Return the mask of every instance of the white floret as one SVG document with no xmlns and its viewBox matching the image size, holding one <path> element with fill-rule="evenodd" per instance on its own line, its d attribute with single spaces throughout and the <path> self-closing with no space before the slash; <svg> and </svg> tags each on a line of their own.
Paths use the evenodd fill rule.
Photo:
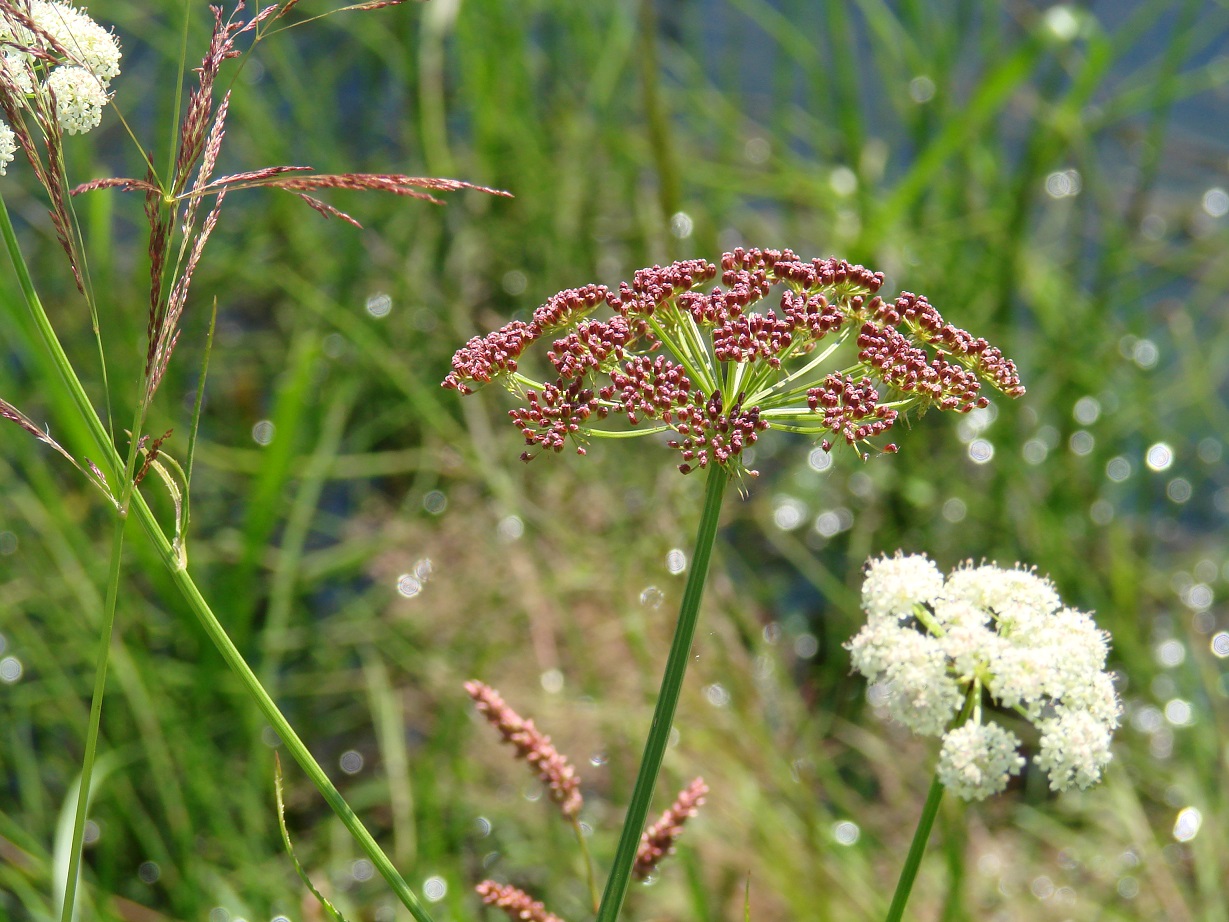
<svg viewBox="0 0 1229 922">
<path fill-rule="evenodd" d="M 895 649 L 900 643 L 900 637 L 906 630 L 893 621 L 878 620 L 867 623 L 845 646 L 850 652 L 853 668 L 872 683 L 878 681 L 895 657 Z"/>
<path fill-rule="evenodd" d="M 980 800 L 1004 790 L 1011 776 L 1019 773 L 1026 761 L 1018 754 L 1019 739 L 1013 734 L 996 723 L 979 724 L 970 722 L 947 733 L 944 738 L 939 757 L 937 776 L 946 787 L 965 800 Z"/>
<path fill-rule="evenodd" d="M 1066 791 L 1073 786 L 1084 789 L 1100 780 L 1102 770 L 1112 757 L 1109 749 L 1113 726 L 1099 720 L 1087 711 L 1060 709 L 1058 716 L 1037 721 L 1036 725 L 1041 732 L 1040 748 L 1035 760 L 1037 765 L 1049 774 L 1051 790 Z"/>
<path fill-rule="evenodd" d="M 1107 726 L 1112 730 L 1118 727 L 1122 710 L 1121 704 L 1114 686 L 1113 678 L 1109 673 L 1097 672 L 1078 685 L 1068 688 L 1062 702 L 1064 708 L 1070 711 L 1081 711 L 1087 713 L 1095 720 Z"/>
<path fill-rule="evenodd" d="M 877 618 L 904 618 L 913 614 L 915 605 L 931 603 L 943 589 L 943 577 L 934 563 L 924 555 L 903 556 L 899 553 L 893 557 L 884 557 L 869 562 L 862 592 L 862 606 L 872 621 Z"/>
<path fill-rule="evenodd" d="M 904 629 L 900 645 L 895 648 L 893 660 L 884 673 L 889 693 L 889 707 L 892 717 L 918 734 L 933 736 L 941 734 L 963 703 L 964 695 L 958 682 L 949 672 L 945 654 L 935 640 L 914 630 Z"/>
<path fill-rule="evenodd" d="M 1055 651 L 1048 647 L 1032 648 L 1003 643 L 991 658 L 989 665 L 990 678 L 986 684 L 988 692 L 1002 706 L 1010 708 L 1022 708 L 1031 718 L 1039 715 L 1045 702 L 1047 687 L 1051 684 L 1055 668 Z"/>
<path fill-rule="evenodd" d="M 108 102 L 108 96 L 96 78 L 88 71 L 81 67 L 72 65 L 57 67 L 48 77 L 45 86 L 54 94 L 57 120 L 62 130 L 70 135 L 88 132 L 100 124 L 102 107 Z"/>
<path fill-rule="evenodd" d="M 67 53 L 69 62 L 87 68 L 105 87 L 120 73 L 119 64 L 122 55 L 115 35 L 97 23 L 82 10 L 65 3 L 45 0 L 33 0 L 30 7 L 31 17 L 38 26 L 53 38 L 58 46 Z"/>
<path fill-rule="evenodd" d="M 854 668 L 872 682 L 883 680 L 888 692 L 889 710 L 894 719 L 921 735 L 939 735 L 954 716 L 963 701 L 963 694 L 957 680 L 949 674 L 946 657 L 937 639 L 891 620 L 880 620 L 868 624 L 847 644 Z"/>
<path fill-rule="evenodd" d="M 952 600 L 961 599 L 993 614 L 998 622 L 1000 633 L 1006 636 L 1037 623 L 1062 604 L 1051 583 L 1033 572 L 1020 569 L 1007 570 L 990 565 L 976 567 L 968 566 L 956 569 L 948 578 L 944 588 L 944 597 Z"/>
<path fill-rule="evenodd" d="M 1055 651 L 1054 669 L 1047 692 L 1054 698 L 1065 698 L 1103 670 L 1108 652 L 1107 634 L 1097 629 L 1089 615 L 1070 609 L 1063 609 L 1052 616 L 1038 636 L 1037 643 L 1047 645 Z"/>
<path fill-rule="evenodd" d="M 17 147 L 15 135 L 12 129 L 7 123 L 0 121 L 0 176 L 6 175 L 7 166 L 14 160 Z"/>
<path fill-rule="evenodd" d="M 25 96 L 31 95 L 34 91 L 35 85 L 35 77 L 33 69 L 31 56 L 9 46 L 0 52 L 0 67 L 3 71 L 5 83 L 9 85 L 18 94 Z"/>
<path fill-rule="evenodd" d="M 956 601 L 938 600 L 934 607 L 934 620 L 942 631 L 939 642 L 952 664 L 956 675 L 965 679 L 983 671 L 1001 645 L 1001 641 L 992 626 L 992 619 L 982 610 L 962 600 Z"/>
</svg>

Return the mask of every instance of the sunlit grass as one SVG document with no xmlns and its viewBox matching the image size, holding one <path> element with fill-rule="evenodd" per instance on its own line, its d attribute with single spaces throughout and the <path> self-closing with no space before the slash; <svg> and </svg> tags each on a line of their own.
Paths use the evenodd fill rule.
<svg viewBox="0 0 1229 922">
<path fill-rule="evenodd" d="M 303 161 L 320 170 L 394 170 L 464 179 L 513 191 L 512 202 L 464 196 L 439 211 L 376 200 L 342 202 L 369 230 L 306 217 L 297 203 L 238 195 L 199 272 L 180 350 L 149 426 L 157 432 L 187 417 L 212 297 L 220 312 L 193 487 L 192 566 L 261 677 L 414 888 L 436 874 L 449 884 L 438 918 L 478 918 L 473 883 L 506 872 L 568 920 L 584 919 L 587 895 L 573 838 L 473 726 L 461 682 L 475 676 L 516 697 L 581 769 L 600 868 L 612 854 L 683 581 L 664 562 L 693 532 L 702 486 L 638 445 L 613 445 L 589 458 L 542 457 L 526 468 L 498 392 L 464 405 L 438 387 L 454 346 L 566 286 L 618 279 L 635 267 L 751 241 L 865 261 L 1018 359 L 1030 394 L 975 434 L 936 414 L 919 422 L 897 458 L 814 471 L 805 440 L 759 455 L 749 497 L 727 511 L 697 650 L 664 774 L 671 789 L 702 773 L 713 792 L 656 886 L 632 894 L 637 918 L 739 919 L 748 870 L 753 920 L 873 918 L 882 913 L 928 783 L 929 747 L 874 718 L 839 646 L 856 630 L 858 570 L 868 555 L 905 546 L 950 566 L 967 557 L 1033 562 L 1112 633 L 1128 711 L 1105 787 L 1055 800 L 1038 777 L 980 808 L 946 803 L 914 897 L 917 918 L 1224 918 L 1225 734 L 1229 729 L 1224 662 L 1210 652 L 1226 582 L 1225 367 L 1226 221 L 1207 191 L 1224 185 L 1225 139 L 1203 133 L 1229 81 L 1216 44 L 1229 22 L 1208 4 L 1141 3 L 1066 40 L 1031 6 L 1011 18 L 984 4 L 728 4 L 660 9 L 655 93 L 670 122 L 666 142 L 647 129 L 636 6 L 478 3 L 431 4 L 345 19 L 267 43 L 237 89 L 228 139 L 231 166 Z M 112 764 L 91 811 L 100 837 L 87 847 L 86 901 L 101 918 L 139 919 L 138 905 L 182 919 L 312 917 L 277 832 L 266 729 L 177 598 L 144 539 L 130 540 L 102 736 Z M 0 687 L 0 915 L 43 919 L 52 913 L 52 855 L 65 798 L 79 767 L 107 551 L 102 510 L 40 446 L 11 426 L 0 441 L 0 634 L 21 675 Z M 132 247 L 140 202 L 101 192 L 81 203 L 96 285 L 111 292 L 105 335 L 115 402 L 130 404 L 143 347 L 146 265 Z M 287 815 L 299 860 L 350 919 L 391 918 L 392 899 L 312 790 L 288 769 Z M 168 4 L 94 6 L 118 27 L 131 63 L 115 91 L 150 104 L 149 125 L 168 117 L 180 19 Z M 4 329 L 0 394 L 72 445 L 84 445 L 27 329 Z M 40 206 L 13 169 L 4 189 L 53 317 L 80 312 Z M 116 125 L 68 148 L 79 173 L 113 175 L 126 152 Z M 1173 838 L 1179 809 L 1199 808 L 1204 827 L 1189 844 Z M 84 315 L 71 354 L 99 380 Z M 395 586 L 424 559 L 431 574 L 408 599 Z M 1169 468 L 1149 470 L 1145 452 L 1160 441 L 1174 449 Z M 989 464 L 969 459 L 974 437 L 994 446 Z M 365 309 L 380 292 L 392 299 L 387 317 Z M 275 427 L 267 447 L 251 434 L 261 420 Z M 677 190 L 661 189 L 662 163 L 677 172 Z M 364 756 L 356 775 L 340 768 L 347 751 Z M 0 297 L 18 296 L 5 272 Z"/>
</svg>

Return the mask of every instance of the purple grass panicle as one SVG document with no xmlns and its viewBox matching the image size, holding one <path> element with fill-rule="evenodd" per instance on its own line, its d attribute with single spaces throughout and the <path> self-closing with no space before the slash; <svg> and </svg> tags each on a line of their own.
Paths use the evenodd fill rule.
<svg viewBox="0 0 1229 922">
<path fill-rule="evenodd" d="M 569 761 L 553 747 L 549 738 L 536 728 L 532 720 L 523 718 L 507 705 L 496 690 L 478 681 L 469 681 L 463 686 L 476 703 L 478 711 L 497 729 L 506 741 L 515 747 L 517 757 L 525 759 L 535 771 L 566 818 L 575 820 L 583 804 L 579 779 Z"/>
<path fill-rule="evenodd" d="M 643 833 L 633 868 L 633 875 L 640 880 L 647 878 L 667 855 L 672 854 L 687 820 L 697 814 L 699 808 L 704 802 L 709 789 L 701 777 L 697 777 L 679 793 L 673 804 Z"/>
<path fill-rule="evenodd" d="M 149 229 L 150 293 L 147 330 L 143 404 L 150 404 L 159 387 L 177 344 L 192 281 L 208 241 L 218 222 L 227 193 L 255 189 L 274 189 L 292 193 L 325 218 L 336 217 L 356 227 L 361 226 L 355 218 L 308 193 L 329 190 L 381 192 L 441 204 L 436 194 L 470 189 L 506 197 L 505 192 L 452 179 L 379 173 L 320 174 L 303 165 L 272 165 L 221 176 L 214 176 L 225 135 L 231 93 L 227 90 L 215 101 L 223 64 L 246 53 L 237 40 L 267 28 L 295 7 L 295 0 L 264 5 L 247 17 L 244 2 L 238 2 L 228 16 L 220 6 L 211 6 L 213 26 L 209 45 L 195 71 L 197 84 L 191 89 L 179 131 L 173 169 L 169 177 L 158 178 L 151 162 L 144 178 L 122 177 L 100 178 L 73 187 L 73 195 L 109 188 L 143 193 Z M 378 0 L 353 6 L 349 10 L 372 10 L 394 5 L 402 0 Z M 0 130 L 0 170 L 4 164 L 5 134 Z M 54 197 L 61 184 L 48 185 Z M 1 9 L 12 0 L 0 0 Z M 178 247 L 173 243 L 178 229 Z"/>
<path fill-rule="evenodd" d="M 983 383 L 1012 398 L 1025 393 L 1014 364 L 986 341 L 946 322 L 928 299 L 906 291 L 890 301 L 878 295 L 884 275 L 836 258 L 803 260 L 789 250 L 739 249 L 723 254 L 719 265 L 695 259 L 640 270 L 615 290 L 597 284 L 566 290 L 548 299 L 527 321 L 516 320 L 485 336 L 472 338 L 456 352 L 443 386 L 466 394 L 497 380 L 522 403 L 509 414 L 529 446 L 522 460 L 569 447 L 584 455 L 591 438 L 669 433 L 667 445 L 682 455 L 678 467 L 684 473 L 719 463 L 735 474 L 749 473 L 742 457 L 769 428 L 815 435 L 825 451 L 842 442 L 867 457 L 870 451 L 894 453 L 897 445 L 876 443 L 907 411 L 934 408 L 964 413 L 988 405 Z M 521 367 L 524 353 L 541 338 L 547 340 L 545 377 L 535 378 Z M 775 290 L 781 291 L 776 308 L 752 310 Z"/>
</svg>

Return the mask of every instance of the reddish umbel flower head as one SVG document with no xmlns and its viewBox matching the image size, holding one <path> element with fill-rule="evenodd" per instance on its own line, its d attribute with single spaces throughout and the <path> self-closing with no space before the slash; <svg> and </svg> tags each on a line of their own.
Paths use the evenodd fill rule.
<svg viewBox="0 0 1229 922">
<path fill-rule="evenodd" d="M 1025 393 L 1014 364 L 988 342 L 948 323 L 925 298 L 905 291 L 891 302 L 878 295 L 883 275 L 835 258 L 802 260 L 789 250 L 737 249 L 722 256 L 720 266 L 698 259 L 640 270 L 615 291 L 595 284 L 558 293 L 536 310 L 529 322 L 514 321 L 484 337 L 475 337 L 456 353 L 444 385 L 465 394 L 498 379 L 523 402 L 509 413 L 530 448 L 521 457 L 529 461 L 542 448 L 557 452 L 570 445 L 583 455 L 590 437 L 673 432 L 667 444 L 680 453 L 683 473 L 715 463 L 742 472 L 741 454 L 769 427 L 819 436 L 826 451 L 839 441 L 864 451 L 909 408 L 968 411 L 988 404 L 980 389 L 984 382 L 1012 398 Z M 549 338 L 548 360 L 553 375 L 540 382 L 518 367 L 524 352 L 541 338 Z M 778 308 L 752 310 L 776 286 L 782 290 Z M 847 341 L 854 348 L 841 353 L 836 348 Z"/>
<path fill-rule="evenodd" d="M 477 885 L 475 889 L 482 898 L 484 903 L 502 909 L 510 918 L 524 922 L 563 922 L 560 918 L 547 910 L 542 902 L 533 900 L 527 893 L 511 885 L 500 884 L 491 880 L 486 880 Z"/>
<path fill-rule="evenodd" d="M 496 690 L 478 681 L 469 681 L 463 686 L 476 703 L 478 711 L 500 732 L 504 739 L 515 747 L 517 757 L 525 759 L 537 772 L 539 778 L 547 787 L 553 800 L 560 805 L 561 812 L 570 820 L 578 816 L 583 800 L 579 789 L 580 781 L 569 761 L 553 747 L 548 736 L 541 733 L 534 725 L 533 721 L 521 717 L 506 704 Z"/>
<path fill-rule="evenodd" d="M 671 854 L 687 820 L 695 816 L 709 790 L 702 778 L 698 777 L 679 793 L 675 801 L 643 834 L 633 868 L 633 874 L 638 879 L 644 879 L 651 874 L 666 855 Z"/>
</svg>

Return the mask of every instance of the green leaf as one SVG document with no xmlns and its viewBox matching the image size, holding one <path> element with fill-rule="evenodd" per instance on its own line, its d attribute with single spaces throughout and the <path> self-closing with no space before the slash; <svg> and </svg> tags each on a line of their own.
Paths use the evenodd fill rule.
<svg viewBox="0 0 1229 922">
<path fill-rule="evenodd" d="M 348 922 L 345 918 L 319 891 L 313 884 L 295 855 L 284 818 L 283 783 L 279 756 L 275 752 L 275 791 L 279 827 L 285 848 L 292 861 L 299 876 L 307 887 L 320 903 L 334 922 Z"/>
</svg>

